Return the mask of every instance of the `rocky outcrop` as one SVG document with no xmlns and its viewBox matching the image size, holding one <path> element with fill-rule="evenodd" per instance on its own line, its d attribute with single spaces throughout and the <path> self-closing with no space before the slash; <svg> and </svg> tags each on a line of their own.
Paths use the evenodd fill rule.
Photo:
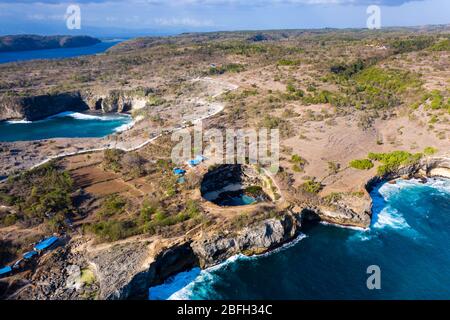
<svg viewBox="0 0 450 320">
<path fill-rule="evenodd" d="M 439 177 L 450 178 L 450 157 L 432 157 L 434 158 L 430 158 L 424 159 L 421 163 L 421 167 L 422 171 L 424 171 L 427 176 L 435 177 Z"/>
<path fill-rule="evenodd" d="M 226 235 L 214 235 L 192 243 L 192 247 L 199 260 L 201 268 L 209 267 L 217 264 L 238 253 L 243 253 L 248 255 L 259 254 L 275 248 L 289 241 L 295 237 L 301 224 L 300 220 L 291 215 L 287 214 L 281 219 L 270 219 L 263 221 L 256 225 L 245 228 L 238 233 Z"/>
<path fill-rule="evenodd" d="M 396 171 L 390 173 L 382 177 L 376 176 L 369 180 L 366 185 L 366 192 L 359 196 L 351 194 L 346 194 L 340 195 L 340 198 L 325 205 L 318 206 L 310 209 L 316 213 L 318 218 L 324 221 L 335 224 L 346 226 L 351 226 L 365 228 L 369 227 L 371 222 L 371 216 L 372 200 L 369 193 L 374 186 L 383 181 L 388 181 L 402 177 L 407 178 L 412 178 L 417 176 L 422 177 L 439 177 L 450 178 L 450 157 L 429 157 L 421 159 L 419 162 L 404 166 L 399 167 Z"/>
<path fill-rule="evenodd" d="M 139 97 L 124 91 L 116 90 L 112 90 L 107 93 L 99 93 L 85 92 L 82 94 L 83 100 L 91 110 L 96 110 L 101 111 L 105 113 L 116 112 L 120 113 L 129 111 L 133 109 L 138 109 L 142 108 L 146 106 L 147 100 L 143 97 Z"/>
<path fill-rule="evenodd" d="M 82 300 L 96 297 L 99 289 L 98 284 L 94 279 L 88 284 L 84 283 L 81 277 L 82 267 L 86 267 L 86 262 L 82 254 L 72 252 L 69 247 L 60 247 L 41 258 L 38 265 L 32 274 L 30 272 L 30 278 L 17 289 L 15 293 L 11 293 L 3 297 L 4 299 L 25 300 Z"/>
<path fill-rule="evenodd" d="M 83 111 L 88 109 L 87 105 L 83 100 L 79 92 L 69 92 L 71 93 L 51 94 L 28 97 L 14 96 L 3 96 L 0 100 L 0 120 L 19 120 L 24 119 L 30 121 L 39 120 L 66 111 Z"/>
<path fill-rule="evenodd" d="M 280 219 L 269 219 L 255 224 L 233 233 L 218 235 L 212 234 L 203 236 L 199 239 L 177 242 L 162 249 L 155 255 L 148 244 L 128 242 L 124 244 L 119 244 L 106 250 L 90 253 L 88 259 L 93 266 L 100 286 L 100 299 L 146 299 L 148 294 L 148 288 L 163 283 L 168 277 L 197 266 L 204 268 L 215 265 L 238 253 L 243 253 L 247 255 L 259 254 L 273 249 L 291 240 L 296 236 L 301 225 L 301 218 L 290 214 L 286 214 Z"/>
<path fill-rule="evenodd" d="M 100 299 L 123 299 L 132 296 L 141 295 L 141 291 L 148 283 L 148 279 L 147 274 L 149 266 L 147 262 L 150 254 L 150 250 L 147 244 L 138 242 L 139 243 L 130 243 L 118 244 L 103 250 L 97 250 L 87 254 L 87 258 L 91 265 L 93 265 L 96 276 L 100 285 Z"/>
<path fill-rule="evenodd" d="M 390 173 L 382 177 L 376 176 L 371 179 L 366 183 L 366 188 L 369 193 L 373 187 L 377 184 L 383 181 L 387 181 L 395 179 L 402 177 L 406 178 L 421 177 L 425 178 L 428 177 L 437 177 L 450 178 L 450 155 L 443 155 L 445 156 L 433 157 L 429 157 L 423 158 L 416 163 L 411 164 L 399 167 L 396 171 Z"/>
</svg>

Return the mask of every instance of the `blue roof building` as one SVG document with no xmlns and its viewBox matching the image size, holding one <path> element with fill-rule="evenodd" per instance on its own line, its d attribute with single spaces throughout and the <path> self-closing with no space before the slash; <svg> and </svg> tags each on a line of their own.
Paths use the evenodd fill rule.
<svg viewBox="0 0 450 320">
<path fill-rule="evenodd" d="M 0 269 L 0 277 L 5 276 L 12 272 L 12 268 L 9 266 L 7 266 Z"/>
<path fill-rule="evenodd" d="M 43 240 L 37 244 L 36 245 L 34 248 L 34 250 L 39 251 L 45 250 L 46 249 L 53 245 L 58 239 L 58 237 L 53 236 Z"/>
</svg>

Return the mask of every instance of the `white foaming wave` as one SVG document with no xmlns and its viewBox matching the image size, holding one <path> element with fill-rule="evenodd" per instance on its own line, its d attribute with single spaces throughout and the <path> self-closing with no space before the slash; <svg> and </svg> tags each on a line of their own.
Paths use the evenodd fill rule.
<svg viewBox="0 0 450 320">
<path fill-rule="evenodd" d="M 378 213 L 376 222 L 373 225 L 374 229 L 375 228 L 381 229 L 385 227 L 390 227 L 394 229 L 401 229 L 410 228 L 409 224 L 408 224 L 404 218 L 397 210 L 393 208 L 388 206 L 389 207 L 386 207 Z"/>
<path fill-rule="evenodd" d="M 427 186 L 438 190 L 446 193 L 450 193 L 450 179 L 442 178 L 428 178 L 427 182 L 423 183 L 418 179 L 411 179 L 407 180 L 401 179 L 396 180 L 396 184 L 391 184 L 387 183 L 383 184 L 379 189 L 380 194 L 387 200 L 391 196 L 397 193 L 402 189 L 406 188 Z"/>
<path fill-rule="evenodd" d="M 450 179 L 440 178 L 431 178 L 433 179 L 428 179 L 426 184 L 424 185 L 427 185 L 440 191 L 445 193 L 449 193 L 450 195 Z"/>
<path fill-rule="evenodd" d="M 71 117 L 75 119 L 82 120 L 94 120 L 109 121 L 117 119 L 121 119 L 126 116 L 130 117 L 127 115 L 116 115 L 118 116 L 110 115 L 95 115 L 76 112 L 68 111 L 64 112 L 62 112 L 52 116 L 51 116 L 46 119 L 50 119 L 64 117 Z"/>
<path fill-rule="evenodd" d="M 395 229 L 410 229 L 414 231 L 409 225 L 401 214 L 396 209 L 389 206 L 389 198 L 399 193 L 403 189 L 417 187 L 431 187 L 441 192 L 450 193 L 450 179 L 438 178 L 429 178 L 426 183 L 422 183 L 419 179 L 409 179 L 411 180 L 398 179 L 395 184 L 385 183 L 379 187 L 378 192 L 380 194 L 372 194 L 374 218 L 373 227 L 379 229 L 386 227 L 389 227 Z"/>
<path fill-rule="evenodd" d="M 250 256 L 246 256 L 242 254 L 235 255 L 229 258 L 225 261 L 215 266 L 202 270 L 196 274 L 198 267 L 187 272 L 178 274 L 165 285 L 169 285 L 162 288 L 156 288 L 156 292 L 154 291 L 155 287 L 150 288 L 149 298 L 152 299 L 158 295 L 161 297 L 165 297 L 171 292 L 175 292 L 166 298 L 169 300 L 187 300 L 191 299 L 195 285 L 202 282 L 202 286 L 208 286 L 208 284 L 213 283 L 217 276 L 214 273 L 214 271 L 235 263 L 240 260 L 243 261 L 248 261 L 261 258 L 287 249 L 294 246 L 302 240 L 307 237 L 305 234 L 300 233 L 294 240 L 283 245 L 276 249 L 260 255 Z M 176 290 L 173 288 L 180 288 L 180 284 L 184 284 L 183 288 Z M 192 280 L 187 284 L 185 286 L 186 280 Z"/>
<path fill-rule="evenodd" d="M 398 179 L 395 184 L 389 183 L 385 183 L 378 187 L 371 193 L 372 201 L 372 210 L 373 214 L 372 221 L 372 227 L 376 229 L 381 229 L 386 227 L 390 227 L 394 229 L 402 229 L 410 227 L 402 215 L 395 209 L 389 205 L 389 199 L 399 193 L 402 189 L 411 185 L 408 180 L 402 180 Z"/>
<path fill-rule="evenodd" d="M 328 226 L 331 226 L 339 228 L 348 229 L 358 231 L 364 231 L 369 230 L 369 228 L 365 228 L 353 226 L 346 226 L 337 224 L 324 221 L 320 221 L 320 224 Z"/>
<path fill-rule="evenodd" d="M 114 131 L 118 133 L 129 130 L 130 129 L 135 125 L 135 121 L 132 121 L 132 122 L 124 124 L 114 129 Z"/>
<path fill-rule="evenodd" d="M 24 119 L 20 120 L 12 120 L 6 121 L 6 123 L 11 124 L 25 124 L 30 123 L 32 122 Z"/>
<path fill-rule="evenodd" d="M 149 300 L 164 300 L 168 299 L 175 293 L 179 291 L 188 285 L 196 279 L 201 272 L 200 268 L 195 268 L 178 274 L 171 278 L 163 284 L 158 286 L 151 287 L 149 290 Z"/>
</svg>

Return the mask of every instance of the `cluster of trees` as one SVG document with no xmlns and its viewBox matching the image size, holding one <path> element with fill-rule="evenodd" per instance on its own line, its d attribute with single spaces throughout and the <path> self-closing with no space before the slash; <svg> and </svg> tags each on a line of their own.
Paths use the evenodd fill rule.
<svg viewBox="0 0 450 320">
<path fill-rule="evenodd" d="M 156 234 L 165 227 L 170 226 L 201 217 L 201 209 L 199 203 L 193 200 L 189 199 L 183 204 L 183 208 L 176 214 L 170 213 L 162 207 L 160 202 L 154 201 L 144 201 L 141 207 L 138 211 L 128 215 L 126 208 L 129 205 L 125 199 L 118 195 L 113 195 L 105 200 L 99 212 L 102 217 L 100 221 L 84 226 L 84 230 L 97 236 L 100 241 L 112 242 L 135 235 L 142 234 Z"/>
<path fill-rule="evenodd" d="M 57 166 L 53 161 L 30 171 L 27 171 L 18 176 L 10 178 L 0 191 L 0 202 L 4 204 L 15 208 L 16 213 L 6 215 L 1 221 L 3 225 L 10 225 L 19 221 L 27 226 L 33 226 L 46 222 L 53 232 L 64 226 L 66 219 L 70 217 L 75 211 L 72 201 L 71 194 L 73 191 L 73 182 L 69 174 Z"/>
</svg>

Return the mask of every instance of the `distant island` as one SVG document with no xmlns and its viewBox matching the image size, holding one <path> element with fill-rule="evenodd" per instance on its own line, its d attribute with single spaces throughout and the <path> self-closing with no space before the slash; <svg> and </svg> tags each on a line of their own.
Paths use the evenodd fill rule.
<svg viewBox="0 0 450 320">
<path fill-rule="evenodd" d="M 8 35 L 0 37 L 0 52 L 27 51 L 48 49 L 71 48 L 91 46 L 101 42 L 99 39 L 87 36 L 63 36 L 59 35 L 55 36 L 23 35 Z"/>
</svg>

